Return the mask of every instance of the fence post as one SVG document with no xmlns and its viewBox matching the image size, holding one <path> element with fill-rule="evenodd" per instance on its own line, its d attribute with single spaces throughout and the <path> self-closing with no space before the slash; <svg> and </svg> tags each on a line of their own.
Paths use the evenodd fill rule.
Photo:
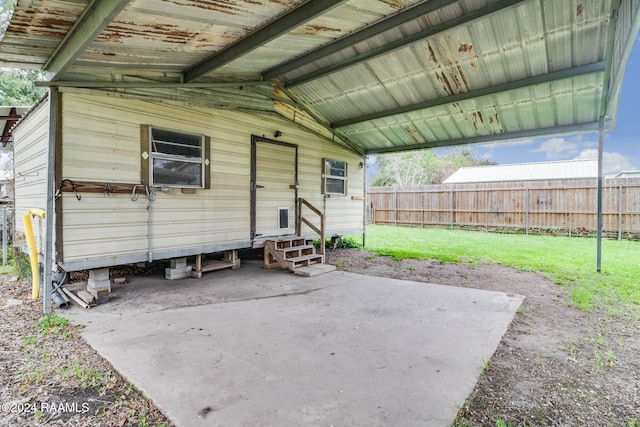
<svg viewBox="0 0 640 427">
<path fill-rule="evenodd" d="M 569 227 L 568 234 L 569 232 L 568 237 L 572 237 L 572 212 L 570 209 L 569 214 L 569 220 L 568 229 Z"/>
<path fill-rule="evenodd" d="M 618 203 L 619 207 L 618 218 L 618 240 L 622 240 L 622 225 L 623 207 L 622 209 L 623 203 L 622 181 L 619 182 Z"/>
<path fill-rule="evenodd" d="M 425 192 L 424 188 L 422 193 L 420 193 L 420 202 L 421 200 L 420 207 L 421 207 L 420 212 L 420 226 L 423 227 L 424 227 L 424 210 L 425 210 L 424 206 Z"/>
<path fill-rule="evenodd" d="M 485 204 L 485 232 L 488 232 L 488 222 L 489 206 L 490 190 L 486 190 Z"/>
<path fill-rule="evenodd" d="M 394 226 L 397 226 L 398 222 L 398 192 L 397 187 L 394 186 Z"/>
<path fill-rule="evenodd" d="M 450 191 L 450 211 L 451 227 L 453 230 L 455 221 L 454 216 L 454 190 L 453 187 Z"/>
<path fill-rule="evenodd" d="M 529 194 L 529 189 L 528 187 L 529 186 L 525 187 L 525 235 L 528 235 L 529 231 L 529 199 L 530 195 Z"/>
</svg>

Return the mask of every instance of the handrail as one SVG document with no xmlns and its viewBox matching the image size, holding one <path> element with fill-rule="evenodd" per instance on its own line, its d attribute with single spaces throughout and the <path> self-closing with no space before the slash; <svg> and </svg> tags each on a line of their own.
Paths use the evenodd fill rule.
<svg viewBox="0 0 640 427">
<path fill-rule="evenodd" d="M 299 198 L 297 207 L 298 213 L 297 234 L 301 235 L 302 222 L 314 231 L 319 234 L 320 238 L 320 252 L 324 257 L 325 253 L 325 217 L 324 213 L 314 206 L 309 202 L 303 198 Z M 302 207 L 305 206 L 318 216 L 320 220 L 320 228 L 317 227 L 306 218 L 302 217 Z"/>
</svg>

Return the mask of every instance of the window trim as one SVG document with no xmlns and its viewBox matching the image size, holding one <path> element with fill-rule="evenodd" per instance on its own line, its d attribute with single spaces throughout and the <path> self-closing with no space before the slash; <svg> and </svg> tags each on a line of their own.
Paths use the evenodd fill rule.
<svg viewBox="0 0 640 427">
<path fill-rule="evenodd" d="M 143 185 L 156 187 L 175 188 L 210 189 L 210 182 L 211 178 L 210 167 L 210 138 L 206 135 L 186 132 L 179 130 L 168 129 L 163 127 L 148 125 L 141 125 L 140 130 L 141 152 L 141 181 Z M 159 129 L 177 133 L 182 133 L 188 135 L 197 136 L 202 139 L 203 159 L 194 162 L 187 160 L 185 161 L 189 163 L 198 163 L 202 165 L 202 185 L 166 184 L 157 184 L 153 183 L 153 159 L 168 159 L 175 158 L 179 160 L 185 160 L 169 155 L 154 155 L 151 148 L 152 138 L 152 129 Z"/>
<path fill-rule="evenodd" d="M 348 170 L 348 161 L 339 160 L 328 158 L 322 158 L 322 194 L 330 195 L 343 196 L 347 196 Z M 326 174 L 326 162 L 328 161 L 344 163 L 344 177 Z M 327 181 L 330 179 L 339 180 L 343 180 L 343 192 L 340 193 L 327 191 Z"/>
</svg>

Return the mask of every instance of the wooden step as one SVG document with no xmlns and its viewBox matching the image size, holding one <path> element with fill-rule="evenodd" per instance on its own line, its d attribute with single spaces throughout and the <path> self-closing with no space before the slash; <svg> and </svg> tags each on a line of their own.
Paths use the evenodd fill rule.
<svg viewBox="0 0 640 427">
<path fill-rule="evenodd" d="M 281 249 L 276 249 L 276 251 L 282 253 L 284 259 L 299 257 L 301 256 L 315 254 L 315 247 L 312 245 L 303 245 L 299 246 L 295 246 Z"/>
<path fill-rule="evenodd" d="M 293 271 L 297 268 L 310 266 L 316 264 L 324 264 L 324 255 L 316 253 L 316 249 L 311 240 L 298 236 L 291 236 L 287 237 L 282 237 L 275 239 L 267 240 L 264 247 L 264 267 L 267 269 L 279 267 Z"/>
<path fill-rule="evenodd" d="M 314 264 L 323 264 L 323 255 L 314 253 L 314 254 L 305 255 L 297 257 L 289 258 L 283 261 L 288 269 L 293 270 L 298 267 L 307 266 Z"/>
<path fill-rule="evenodd" d="M 281 238 L 274 241 L 276 249 L 284 249 L 292 247 L 308 245 L 306 239 L 299 237 L 293 238 Z"/>
</svg>

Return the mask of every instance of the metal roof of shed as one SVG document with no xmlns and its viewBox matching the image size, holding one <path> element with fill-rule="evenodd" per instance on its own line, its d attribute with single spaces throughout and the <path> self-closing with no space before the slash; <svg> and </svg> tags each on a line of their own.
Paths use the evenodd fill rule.
<svg viewBox="0 0 640 427">
<path fill-rule="evenodd" d="M 11 139 L 10 132 L 12 128 L 19 120 L 23 115 L 29 111 L 31 107 L 27 106 L 0 106 L 0 143 L 4 148 Z M 4 179 L 1 176 L 0 179 Z"/>
<path fill-rule="evenodd" d="M 20 0 L 0 45 L 0 66 L 39 67 L 52 73 L 52 84 L 67 90 L 117 91 L 120 95 L 219 107 L 274 111 L 309 126 L 363 154 L 521 138 L 533 136 L 598 130 L 600 118 L 607 116 L 606 127 L 614 127 L 625 64 L 640 24 L 640 0 L 227 0 L 223 1 L 150 0 Z"/>
<path fill-rule="evenodd" d="M 597 159 L 585 159 L 580 160 L 545 162 L 469 167 L 463 167 L 459 169 L 443 182 L 443 184 L 494 182 L 526 181 L 541 180 L 598 178 L 598 163 Z"/>
</svg>

